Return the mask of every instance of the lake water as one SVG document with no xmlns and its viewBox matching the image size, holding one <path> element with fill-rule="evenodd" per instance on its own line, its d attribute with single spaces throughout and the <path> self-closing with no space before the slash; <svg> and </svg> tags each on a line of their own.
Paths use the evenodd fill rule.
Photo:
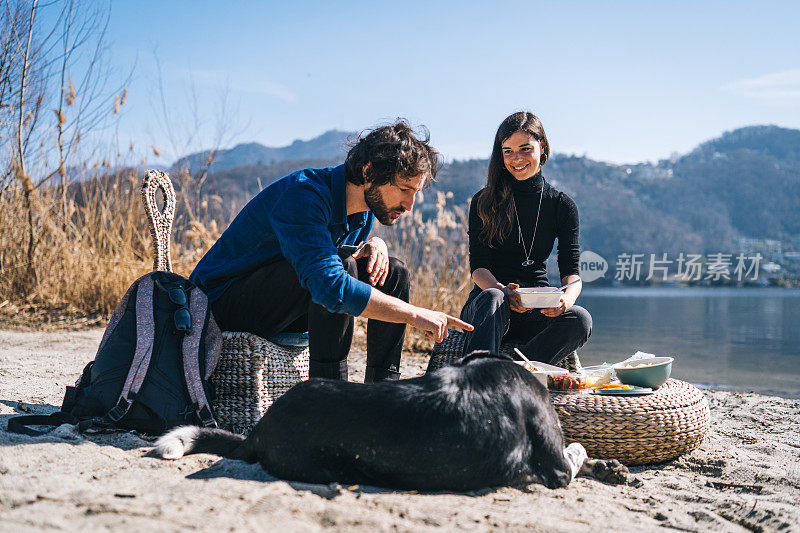
<svg viewBox="0 0 800 533">
<path fill-rule="evenodd" d="M 786 397 L 800 398 L 800 290 L 790 289 L 656 288 L 584 288 L 578 302 L 593 316 L 593 333 L 588 342 L 579 352 L 583 365 L 618 362 L 638 350 L 655 354 L 674 356 L 672 376 L 703 386 L 778 395 Z"/>
</svg>

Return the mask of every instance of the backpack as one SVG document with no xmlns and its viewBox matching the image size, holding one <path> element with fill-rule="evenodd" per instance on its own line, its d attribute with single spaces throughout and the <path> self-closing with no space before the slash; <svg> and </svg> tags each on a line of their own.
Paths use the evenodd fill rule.
<svg viewBox="0 0 800 533">
<path fill-rule="evenodd" d="M 20 416 L 9 420 L 8 431 L 30 435 L 40 435 L 44 433 L 27 427 L 33 425 L 77 424 L 79 430 L 131 429 L 150 435 L 159 435 L 176 426 L 189 424 L 216 427 L 211 401 L 214 395 L 209 379 L 219 359 L 222 342 L 222 334 L 213 317 L 205 294 L 184 277 L 165 271 L 154 271 L 143 276 L 132 284 L 111 316 L 94 360 L 87 365 L 74 387 L 68 387 L 60 411 L 49 415 Z"/>
</svg>

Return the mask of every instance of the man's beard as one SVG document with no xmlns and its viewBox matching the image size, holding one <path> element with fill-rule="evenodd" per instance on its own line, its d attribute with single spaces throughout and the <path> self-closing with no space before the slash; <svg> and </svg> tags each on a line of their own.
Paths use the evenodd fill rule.
<svg viewBox="0 0 800 533">
<path fill-rule="evenodd" d="M 397 212 L 401 213 L 405 210 L 402 208 L 389 208 L 385 203 L 376 185 L 372 184 L 365 190 L 364 195 L 365 202 L 371 211 L 380 223 L 387 226 L 394 225 L 398 218 L 392 218 L 392 213 Z"/>
</svg>

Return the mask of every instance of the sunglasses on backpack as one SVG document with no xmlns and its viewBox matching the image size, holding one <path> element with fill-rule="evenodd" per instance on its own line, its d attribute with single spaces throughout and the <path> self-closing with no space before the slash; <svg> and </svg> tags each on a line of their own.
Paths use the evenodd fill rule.
<svg viewBox="0 0 800 533">
<path fill-rule="evenodd" d="M 191 315 L 188 308 L 188 303 L 186 294 L 182 288 L 177 287 L 173 287 L 167 290 L 170 301 L 180 307 L 174 312 L 173 316 L 174 324 L 177 331 L 188 333 L 192 331 L 192 324 Z"/>
<path fill-rule="evenodd" d="M 185 290 L 179 286 L 165 287 L 159 280 L 155 280 L 157 288 L 167 293 L 169 300 L 179 308 L 173 314 L 173 320 L 176 331 L 185 333 L 190 333 L 192 329 L 192 321 L 190 312 L 188 306 L 188 301 Z"/>
</svg>

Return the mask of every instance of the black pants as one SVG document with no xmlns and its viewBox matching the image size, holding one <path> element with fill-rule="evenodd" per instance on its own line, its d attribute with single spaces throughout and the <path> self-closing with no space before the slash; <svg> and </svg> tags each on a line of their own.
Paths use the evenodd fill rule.
<svg viewBox="0 0 800 533">
<path fill-rule="evenodd" d="M 559 363 L 573 351 L 585 344 L 591 334 L 592 320 L 589 312 L 579 306 L 574 306 L 557 317 L 546 317 L 537 308 L 523 313 L 512 312 L 503 291 L 494 288 L 481 291 L 478 287 L 474 287 L 461 311 L 461 319 L 474 325 L 474 330 L 467 333 L 468 337 L 465 346 L 465 353 L 475 350 L 489 350 L 497 353 L 503 340 L 520 342 L 525 345 L 520 350 L 530 359 L 552 364 Z"/>
<path fill-rule="evenodd" d="M 354 320 L 352 315 L 332 313 L 322 306 L 313 302 L 309 292 L 301 286 L 295 271 L 288 261 L 282 259 L 259 268 L 250 274 L 234 281 L 228 289 L 211 304 L 215 319 L 224 331 L 245 331 L 266 338 L 282 332 L 309 332 L 310 364 L 309 376 L 348 380 L 347 360 L 353 336 Z M 399 367 L 406 325 L 369 319 L 367 326 L 367 362 L 365 382 L 399 379 Z M 410 280 L 408 269 L 402 261 L 390 256 L 389 269 L 385 285 L 374 287 L 387 294 L 409 302 Z M 343 265 L 350 275 L 368 283 L 367 258 L 354 259 L 341 253 Z"/>
</svg>

